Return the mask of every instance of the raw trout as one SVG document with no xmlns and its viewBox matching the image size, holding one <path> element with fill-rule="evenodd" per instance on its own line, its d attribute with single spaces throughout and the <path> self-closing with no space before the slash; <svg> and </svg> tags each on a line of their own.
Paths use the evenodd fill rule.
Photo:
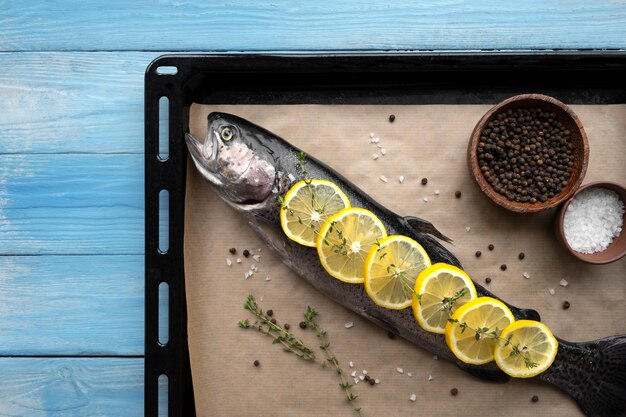
<svg viewBox="0 0 626 417">
<path fill-rule="evenodd" d="M 461 363 L 456 359 L 447 346 L 443 335 L 423 331 L 417 323 L 410 308 L 398 311 L 382 308 L 373 303 L 365 293 L 363 285 L 345 283 L 331 277 L 321 266 L 316 249 L 300 245 L 287 238 L 280 227 L 278 197 L 284 195 L 294 182 L 304 179 L 303 170 L 297 167 L 303 163 L 298 155 L 301 151 L 276 135 L 239 117 L 222 113 L 211 113 L 208 117 L 208 131 L 203 143 L 189 134 L 185 136 L 189 151 L 197 169 L 225 202 L 244 215 L 252 228 L 281 258 L 285 263 L 319 291 L 347 308 L 440 357 L 456 362 L 460 368 L 482 378 L 497 381 L 505 381 L 509 378 L 494 363 L 478 366 Z M 536 377 L 557 386 L 575 399 L 584 413 L 590 417 L 611 417 L 626 416 L 626 334 L 583 343 L 574 343 L 559 339 L 558 354 L 550 368 Z M 430 223 L 417 217 L 402 217 L 379 204 L 337 172 L 314 158 L 306 155 L 306 173 L 309 178 L 328 180 L 338 185 L 346 194 L 354 207 L 363 207 L 373 212 L 384 224 L 389 235 L 398 234 L 409 236 L 421 244 L 429 255 L 432 263 L 443 262 L 461 267 L 459 260 L 435 239 L 449 240 Z M 517 308 L 508 304 L 516 319 L 541 320 L 535 310 Z M 496 297 L 476 282 L 477 295 Z"/>
</svg>

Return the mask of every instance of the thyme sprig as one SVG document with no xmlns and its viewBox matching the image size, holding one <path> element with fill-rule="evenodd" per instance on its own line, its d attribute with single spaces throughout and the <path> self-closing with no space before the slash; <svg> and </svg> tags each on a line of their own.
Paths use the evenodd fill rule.
<svg viewBox="0 0 626 417">
<path fill-rule="evenodd" d="M 345 391 L 345 399 L 352 405 L 354 412 L 361 417 L 361 408 L 357 408 L 353 402 L 359 397 L 355 395 L 351 392 L 352 385 L 345 379 L 345 374 L 336 357 L 332 352 L 330 348 L 330 343 L 328 340 L 326 331 L 321 329 L 318 324 L 314 320 L 318 313 L 308 305 L 306 312 L 304 314 L 306 326 L 315 331 L 317 336 L 321 342 L 320 348 L 325 354 L 328 362 L 334 367 L 336 372 L 340 379 L 340 383 L 339 386 Z"/>
<path fill-rule="evenodd" d="M 467 330 L 474 332 L 474 336 L 477 341 L 485 337 L 493 339 L 502 346 L 507 346 L 511 345 L 511 351 L 509 355 L 511 357 L 521 356 L 527 369 L 531 369 L 539 366 L 539 363 L 533 361 L 526 353 L 527 347 L 523 345 L 520 349 L 520 344 L 513 345 L 511 341 L 512 335 L 506 338 L 502 338 L 501 335 L 502 331 L 496 326 L 495 330 L 491 330 L 489 327 L 474 328 L 467 324 L 467 322 L 461 322 L 457 319 L 451 318 L 447 320 L 451 323 L 458 323 L 462 334 Z"/>
<path fill-rule="evenodd" d="M 288 331 L 282 326 L 272 321 L 270 317 L 260 309 L 253 295 L 249 294 L 243 307 L 250 312 L 260 320 L 251 324 L 247 319 L 239 321 L 238 325 L 242 328 L 252 328 L 273 339 L 273 343 L 277 343 L 281 344 L 286 352 L 292 353 L 301 358 L 308 361 L 316 361 L 316 356 L 312 349 L 306 346 L 303 341 L 299 339 L 292 333 Z"/>
</svg>

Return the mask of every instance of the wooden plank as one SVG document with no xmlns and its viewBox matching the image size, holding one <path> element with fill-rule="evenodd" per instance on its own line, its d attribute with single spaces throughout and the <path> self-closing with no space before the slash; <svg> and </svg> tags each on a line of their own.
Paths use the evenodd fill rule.
<svg viewBox="0 0 626 417">
<path fill-rule="evenodd" d="M 144 239 L 143 156 L 139 154 L 125 155 L 34 155 L 0 155 L 0 255 L 66 254 L 144 254 Z"/>
<path fill-rule="evenodd" d="M 2 256 L 0 260 L 0 332 L 2 339 L 0 346 L 0 356 L 28 355 L 144 355 L 144 273 L 142 256 L 22 256 L 10 257 Z"/>
<path fill-rule="evenodd" d="M 0 153 L 142 153 L 144 149 L 143 96 L 144 81 L 143 76 L 147 65 L 160 54 L 156 53 L 9 53 L 0 55 Z"/>
<path fill-rule="evenodd" d="M 533 0 L 503 3 L 497 0 L 441 0 L 434 2 L 418 2 L 411 0 L 399 0 L 392 2 L 373 2 L 323 0 L 312 2 L 297 2 L 282 0 L 267 2 L 248 0 L 234 2 L 193 0 L 170 0 L 147 4 L 139 1 L 113 0 L 95 7 L 78 0 L 65 1 L 61 3 L 38 0 L 28 2 L 6 1 L 0 12 L 0 50 L 9 51 L 54 50 L 100 50 L 241 51 L 278 50 L 282 51 L 321 50 L 435 50 L 624 48 L 626 44 L 626 9 L 622 1 L 609 0 L 585 1 Z"/>
<path fill-rule="evenodd" d="M 54 416 L 74 417 L 83 416 L 108 416 L 143 417 L 143 358 L 91 358 L 87 359 L 67 358 L 0 358 L 0 415 L 7 416 L 33 417 Z"/>
</svg>

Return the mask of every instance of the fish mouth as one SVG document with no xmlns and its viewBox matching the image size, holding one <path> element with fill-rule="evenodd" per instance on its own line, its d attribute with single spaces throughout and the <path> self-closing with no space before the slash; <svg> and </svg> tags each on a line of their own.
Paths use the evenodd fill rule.
<svg viewBox="0 0 626 417">
<path fill-rule="evenodd" d="M 197 168 L 210 182 L 220 186 L 224 185 L 223 181 L 217 174 L 217 151 L 219 147 L 219 139 L 214 129 L 209 129 L 205 143 L 201 142 L 189 133 L 185 133 L 185 139 L 188 149 Z M 210 150 L 206 144 L 210 139 Z"/>
</svg>

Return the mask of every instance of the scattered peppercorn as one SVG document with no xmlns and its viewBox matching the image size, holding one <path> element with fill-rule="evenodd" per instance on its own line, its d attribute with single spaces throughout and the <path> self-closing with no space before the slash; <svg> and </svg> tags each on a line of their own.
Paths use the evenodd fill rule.
<svg viewBox="0 0 626 417">
<path fill-rule="evenodd" d="M 455 197 L 457 198 L 461 198 L 461 191 L 456 190 L 458 191 L 455 192 Z"/>
<path fill-rule="evenodd" d="M 389 339 L 393 339 L 395 338 L 395 334 L 392 332 L 390 330 L 387 334 L 389 338 Z"/>
<path fill-rule="evenodd" d="M 389 120 L 392 124 L 395 120 L 396 116 L 393 114 L 392 113 L 389 117 Z"/>
<path fill-rule="evenodd" d="M 285 323 L 284 326 L 285 330 L 289 330 L 290 329 L 290 325 L 287 323 Z"/>
<path fill-rule="evenodd" d="M 563 309 L 569 309 L 570 307 L 570 302 L 568 301 L 564 301 L 563 304 Z"/>
<path fill-rule="evenodd" d="M 507 265 L 506 264 L 502 264 L 500 267 L 501 270 L 504 271 L 507 269 Z"/>
<path fill-rule="evenodd" d="M 422 185 L 426 185 L 428 183 L 428 179 L 426 178 L 422 178 L 421 183 Z"/>
<path fill-rule="evenodd" d="M 482 254 L 481 251 L 476 251 L 475 255 L 478 259 Z"/>
<path fill-rule="evenodd" d="M 273 318 L 269 321 L 273 324 L 277 324 L 277 320 L 274 318 Z"/>
<path fill-rule="evenodd" d="M 526 257 L 525 256 L 524 252 L 520 252 L 522 253 L 519 253 L 518 257 L 521 261 L 522 260 Z"/>
<path fill-rule="evenodd" d="M 244 257 L 249 257 L 250 253 L 248 249 L 244 249 L 243 253 Z"/>
<path fill-rule="evenodd" d="M 476 152 L 481 173 L 494 190 L 511 201 L 534 204 L 547 201 L 560 193 L 567 185 L 573 171 L 575 147 L 569 130 L 557 119 L 555 114 L 538 108 L 520 108 L 501 112 L 495 115 L 482 131 Z"/>
<path fill-rule="evenodd" d="M 369 382 L 369 384 L 373 386 L 376 383 L 374 379 L 370 378 L 368 382 Z"/>
<path fill-rule="evenodd" d="M 486 277 L 485 280 L 485 281 L 488 285 L 492 280 L 490 277 Z"/>
<path fill-rule="evenodd" d="M 232 247 L 229 249 L 229 251 L 231 254 L 235 254 L 236 252 L 236 248 Z"/>
<path fill-rule="evenodd" d="M 365 375 L 364 378 L 365 381 L 368 381 L 372 378 L 368 375 Z"/>
<path fill-rule="evenodd" d="M 270 310 L 267 310 L 266 314 L 271 317 L 273 316 L 273 310 L 269 309 Z"/>
<path fill-rule="evenodd" d="M 259 360 L 255 360 L 253 363 L 255 367 L 259 367 L 260 365 L 260 364 Z"/>
<path fill-rule="evenodd" d="M 539 401 L 539 397 L 536 395 L 534 395 L 531 399 L 531 401 L 535 403 Z"/>
<path fill-rule="evenodd" d="M 488 248 L 490 251 L 494 250 L 494 246 L 493 244 L 489 244 L 488 247 Z"/>
<path fill-rule="evenodd" d="M 303 321 L 299 323 L 299 327 L 302 329 L 306 329 L 307 325 L 306 326 L 306 322 Z"/>
<path fill-rule="evenodd" d="M 452 388 L 450 392 L 452 393 L 450 394 L 454 396 L 458 395 L 458 389 L 456 388 Z"/>
</svg>

